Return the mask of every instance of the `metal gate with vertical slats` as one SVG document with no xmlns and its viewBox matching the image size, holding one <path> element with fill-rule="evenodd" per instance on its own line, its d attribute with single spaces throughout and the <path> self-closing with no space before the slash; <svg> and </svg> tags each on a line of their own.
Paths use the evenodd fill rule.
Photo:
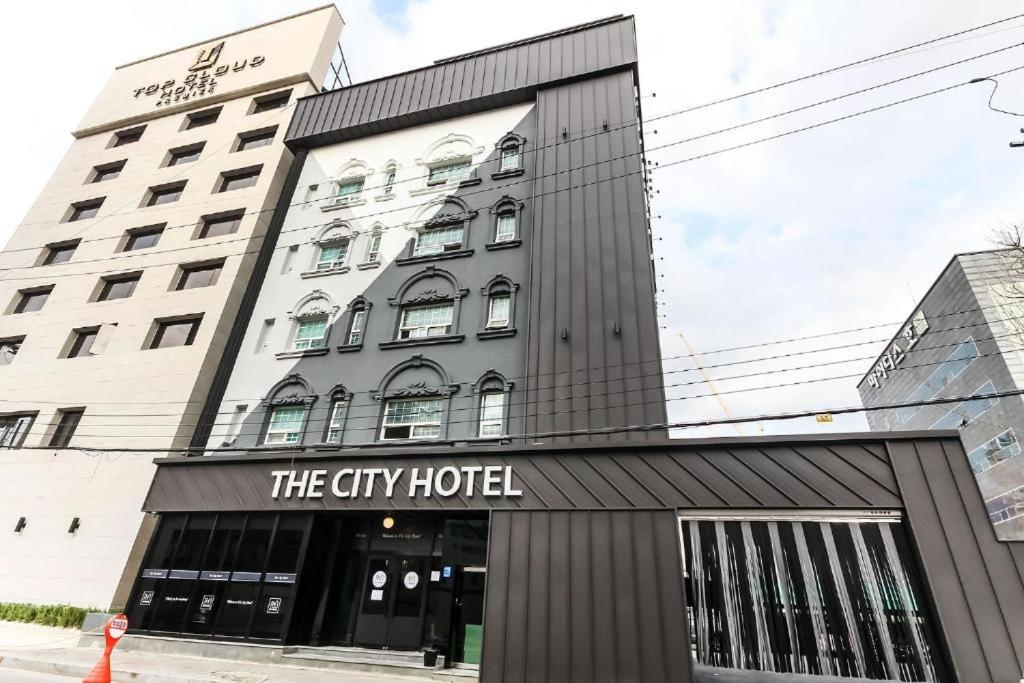
<svg viewBox="0 0 1024 683">
<path fill-rule="evenodd" d="M 756 513 L 689 514 L 680 516 L 682 550 L 696 660 L 702 666 L 897 681 L 943 681 L 943 676 L 911 551 L 898 513 L 877 511 L 782 514 L 767 519 L 763 510 Z"/>
</svg>

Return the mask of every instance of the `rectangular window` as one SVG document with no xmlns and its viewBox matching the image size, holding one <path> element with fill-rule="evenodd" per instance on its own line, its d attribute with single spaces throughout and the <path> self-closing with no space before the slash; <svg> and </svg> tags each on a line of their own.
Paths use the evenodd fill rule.
<svg viewBox="0 0 1024 683">
<path fill-rule="evenodd" d="M 128 236 L 123 251 L 134 251 L 153 247 L 158 243 L 163 231 L 164 227 L 162 226 L 151 226 L 143 228 L 139 228 L 128 231 Z"/>
<path fill-rule="evenodd" d="M 152 341 L 149 346 L 150 349 L 157 349 L 191 345 L 196 337 L 202 317 L 195 317 L 181 320 L 163 321 L 158 321 L 156 331 Z"/>
<path fill-rule="evenodd" d="M 104 198 L 90 200 L 76 203 L 72 205 L 67 222 L 73 222 L 92 218 L 97 215 L 103 203 Z"/>
<path fill-rule="evenodd" d="M 140 140 L 145 129 L 145 126 L 139 126 L 134 128 L 121 131 L 115 133 L 114 138 L 113 147 L 117 147 L 129 144 L 134 143 Z"/>
<path fill-rule="evenodd" d="M 132 274 L 112 276 L 103 278 L 103 283 L 96 301 L 106 301 L 123 299 L 131 297 L 141 277 L 141 273 L 132 273 Z"/>
<path fill-rule="evenodd" d="M 255 98 L 251 114 L 258 114 L 283 108 L 287 106 L 290 96 L 291 90 Z"/>
<path fill-rule="evenodd" d="M 393 192 L 393 188 L 396 178 L 396 172 L 394 168 L 390 168 L 386 173 L 385 178 L 383 192 L 384 195 L 389 195 Z"/>
<path fill-rule="evenodd" d="M 1008 521 L 1023 514 L 1024 514 L 1024 486 L 1022 486 L 1007 492 L 989 500 L 985 501 L 987 511 L 993 524 L 997 524 Z"/>
<path fill-rule="evenodd" d="M 502 149 L 500 168 L 501 171 L 515 170 L 520 167 L 520 156 L 518 146 L 510 146 Z"/>
<path fill-rule="evenodd" d="M 49 447 L 58 448 L 64 448 L 68 447 L 84 413 L 84 409 L 68 409 L 59 411 L 59 421 L 49 441 Z"/>
<path fill-rule="evenodd" d="M 182 272 L 175 289 L 179 291 L 190 289 L 212 286 L 216 284 L 223 267 L 223 262 L 216 262 L 218 263 L 189 266 L 182 266 Z"/>
<path fill-rule="evenodd" d="M 222 108 L 217 106 L 214 108 L 188 114 L 185 130 L 189 130 L 200 127 L 213 124 L 217 121 Z"/>
<path fill-rule="evenodd" d="M 17 448 L 21 446 L 35 416 L 22 414 L 20 415 L 6 415 L 0 416 L 0 448 Z"/>
<path fill-rule="evenodd" d="M 0 366 L 10 365 L 20 350 L 20 348 L 25 339 L 25 336 L 19 336 L 17 337 L 11 337 L 0 339 Z"/>
<path fill-rule="evenodd" d="M 972 422 L 998 402 L 999 398 L 980 398 L 961 402 L 950 408 L 943 406 L 938 407 L 948 411 L 946 415 L 933 424 L 931 429 L 962 429 Z M 973 396 L 995 393 L 995 388 L 993 382 L 989 381 L 971 394 Z"/>
<path fill-rule="evenodd" d="M 464 231 L 463 226 L 460 224 L 429 229 L 419 232 L 413 254 L 415 256 L 435 255 L 460 249 L 462 245 Z"/>
<path fill-rule="evenodd" d="M 973 339 L 969 337 L 965 342 L 957 346 L 947 359 L 933 371 L 929 378 L 910 395 L 906 402 L 928 401 L 933 398 L 978 357 L 978 349 Z M 922 406 L 906 406 L 895 411 L 895 427 L 905 424 L 919 412 Z"/>
<path fill-rule="evenodd" d="M 440 427 L 443 410 L 443 399 L 437 398 L 411 399 L 389 400 L 386 405 L 381 435 L 381 440 L 404 439 L 418 439 L 437 438 L 440 434 Z"/>
<path fill-rule="evenodd" d="M 303 350 L 323 348 L 325 345 L 325 336 L 327 325 L 327 319 L 324 315 L 299 321 L 293 345 L 293 350 Z"/>
<path fill-rule="evenodd" d="M 381 232 L 374 232 L 371 236 L 368 247 L 366 261 L 370 263 L 378 262 L 380 258 Z"/>
<path fill-rule="evenodd" d="M 481 394 L 481 400 L 479 426 L 479 436 L 484 437 L 500 436 L 503 432 L 505 399 L 505 393 L 497 391 L 491 391 Z"/>
<path fill-rule="evenodd" d="M 169 185 L 150 188 L 146 206 L 150 207 L 160 205 L 177 202 L 180 198 L 186 185 L 186 181 L 181 181 Z"/>
<path fill-rule="evenodd" d="M 366 309 L 361 309 L 353 312 L 347 343 L 349 345 L 357 345 L 363 342 L 363 332 L 366 315 Z"/>
<path fill-rule="evenodd" d="M 469 178 L 472 163 L 468 160 L 462 160 L 458 161 L 429 167 L 428 185 L 441 184 L 446 183 L 451 180 L 458 182 Z"/>
<path fill-rule="evenodd" d="M 126 160 L 118 161 L 94 167 L 91 183 L 96 183 L 114 179 L 118 177 L 126 164 Z"/>
<path fill-rule="evenodd" d="M 1010 429 L 969 452 L 968 457 L 972 469 L 976 475 L 985 471 L 1004 461 L 1021 454 L 1021 447 L 1015 435 L 1014 430 Z"/>
<path fill-rule="evenodd" d="M 233 234 L 239 229 L 244 213 L 240 211 L 229 214 L 204 218 L 198 238 L 200 239 L 223 236 Z"/>
<path fill-rule="evenodd" d="M 91 350 L 96 340 L 99 331 L 99 327 L 93 327 L 75 330 L 73 333 L 74 339 L 68 352 L 66 358 L 76 358 L 90 356 L 94 355 Z"/>
<path fill-rule="evenodd" d="M 451 333 L 454 306 L 452 302 L 417 306 L 410 306 L 403 309 L 399 335 L 401 339 L 412 339 L 447 335 Z"/>
<path fill-rule="evenodd" d="M 221 181 L 218 192 L 225 192 L 247 188 L 256 185 L 259 178 L 262 166 L 252 169 L 247 169 L 222 173 L 221 177 Z"/>
<path fill-rule="evenodd" d="M 266 444 L 294 444 L 299 442 L 306 409 L 302 407 L 279 407 L 273 409 L 264 442 Z"/>
<path fill-rule="evenodd" d="M 343 266 L 347 256 L 348 240 L 329 244 L 321 245 L 316 266 L 316 271 L 327 270 Z"/>
<path fill-rule="evenodd" d="M 343 198 L 354 198 L 361 194 L 364 186 L 364 178 L 359 178 L 355 179 L 338 182 L 336 196 Z"/>
<path fill-rule="evenodd" d="M 53 265 L 63 263 L 70 261 L 80 241 L 75 239 L 74 241 L 65 243 L 48 245 L 46 255 L 43 261 L 43 265 Z"/>
<path fill-rule="evenodd" d="M 270 145 L 273 142 L 278 128 L 274 128 L 265 130 L 255 131 L 239 134 L 238 144 L 235 151 L 244 151 L 258 148 Z"/>
<path fill-rule="evenodd" d="M 513 213 L 507 213 L 498 215 L 497 222 L 495 240 L 497 242 L 505 242 L 515 239 L 516 235 L 516 215 Z"/>
<path fill-rule="evenodd" d="M 488 320 L 486 326 L 487 329 L 497 329 L 509 327 L 510 322 L 510 304 L 511 298 L 509 294 L 495 294 L 489 297 L 489 305 Z"/>
<path fill-rule="evenodd" d="M 327 435 L 326 442 L 331 443 L 340 443 L 342 433 L 344 412 L 347 405 L 347 401 L 342 399 L 338 399 L 334 401 L 331 409 L 330 420 Z"/>
<path fill-rule="evenodd" d="M 28 290 L 23 290 L 19 292 L 20 296 L 13 312 L 16 313 L 33 312 L 41 310 L 46 302 L 50 293 L 52 292 L 53 286 L 48 287 Z"/>
<path fill-rule="evenodd" d="M 205 142 L 201 142 L 196 144 L 169 150 L 167 159 L 166 166 L 170 167 L 192 162 L 198 160 L 205 146 Z"/>
</svg>

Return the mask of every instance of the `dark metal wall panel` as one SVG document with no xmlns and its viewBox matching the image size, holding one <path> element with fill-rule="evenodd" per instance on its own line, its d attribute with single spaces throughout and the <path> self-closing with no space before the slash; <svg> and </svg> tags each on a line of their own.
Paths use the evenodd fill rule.
<svg viewBox="0 0 1024 683">
<path fill-rule="evenodd" d="M 632 72 L 621 72 L 544 90 L 537 97 L 538 139 L 545 142 L 535 156 L 536 193 L 534 203 L 529 351 L 526 401 L 532 410 L 527 419 L 527 432 L 558 432 L 665 422 L 665 413 L 645 199 Z M 577 52 L 593 63 L 598 55 L 587 55 L 582 34 L 579 41 L 565 41 L 553 47 L 552 63 L 571 70 Z M 574 440 L 612 440 L 661 436 L 656 433 L 619 433 L 573 436 Z"/>
<path fill-rule="evenodd" d="M 648 446 L 573 448 L 565 451 L 536 448 L 519 451 L 496 449 L 453 449 L 425 454 L 378 457 L 361 450 L 356 456 L 348 453 L 282 454 L 275 458 L 234 458 L 219 456 L 176 460 L 159 468 L 144 508 L 153 512 L 234 510 L 377 509 L 668 509 L 745 507 L 752 508 L 897 508 L 903 505 L 899 492 L 880 484 L 859 466 L 877 461 L 876 455 L 858 443 L 837 443 L 826 448 L 812 444 L 757 446 L 736 444 L 729 447 L 675 446 L 665 442 Z M 381 468 L 400 468 L 404 470 L 393 498 L 386 498 L 379 476 L 374 494 L 370 498 L 271 499 L 273 471 L 327 469 L 329 478 L 342 468 Z M 462 493 L 448 498 L 408 497 L 407 484 L 412 468 L 495 465 L 512 466 L 514 485 L 523 491 L 522 497 L 483 497 L 481 480 L 475 482 L 472 498 Z"/>
<path fill-rule="evenodd" d="M 670 510 L 658 511 L 493 512 L 491 522 L 481 681 L 524 682 L 693 681 L 676 517 Z"/>
<path fill-rule="evenodd" d="M 956 441 L 923 440 L 918 442 L 894 442 L 890 444 L 892 465 L 903 497 L 908 521 L 930 590 L 935 611 L 946 637 L 951 663 L 960 681 L 1019 681 L 1024 663 L 1024 589 L 1014 557 L 1021 545 L 999 542 L 990 524 L 960 444 Z"/>
<path fill-rule="evenodd" d="M 616 17 L 537 39 L 529 39 L 480 54 L 473 54 L 425 68 L 300 99 L 285 139 L 291 147 L 309 147 L 365 135 L 370 130 L 389 130 L 414 117 L 421 122 L 481 111 L 494 106 L 493 96 L 503 95 L 503 105 L 532 101 L 541 88 L 608 70 L 633 70 L 636 62 L 633 17 Z"/>
</svg>

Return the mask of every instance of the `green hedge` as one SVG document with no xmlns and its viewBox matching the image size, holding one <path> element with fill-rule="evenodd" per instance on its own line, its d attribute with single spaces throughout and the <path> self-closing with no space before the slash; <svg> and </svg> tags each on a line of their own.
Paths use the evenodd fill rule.
<svg viewBox="0 0 1024 683">
<path fill-rule="evenodd" d="M 93 612 L 98 610 L 74 607 L 69 605 L 38 605 L 19 603 L 0 603 L 0 620 L 31 623 L 67 628 L 80 628 L 88 612 Z"/>
</svg>

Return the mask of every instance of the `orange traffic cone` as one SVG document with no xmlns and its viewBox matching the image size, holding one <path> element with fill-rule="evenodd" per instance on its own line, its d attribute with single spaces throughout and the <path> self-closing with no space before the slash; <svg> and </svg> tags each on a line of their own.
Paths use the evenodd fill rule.
<svg viewBox="0 0 1024 683">
<path fill-rule="evenodd" d="M 87 676 L 83 679 L 83 683 L 111 683 L 110 653 L 112 648 L 107 647 L 100 659 Z"/>
</svg>

